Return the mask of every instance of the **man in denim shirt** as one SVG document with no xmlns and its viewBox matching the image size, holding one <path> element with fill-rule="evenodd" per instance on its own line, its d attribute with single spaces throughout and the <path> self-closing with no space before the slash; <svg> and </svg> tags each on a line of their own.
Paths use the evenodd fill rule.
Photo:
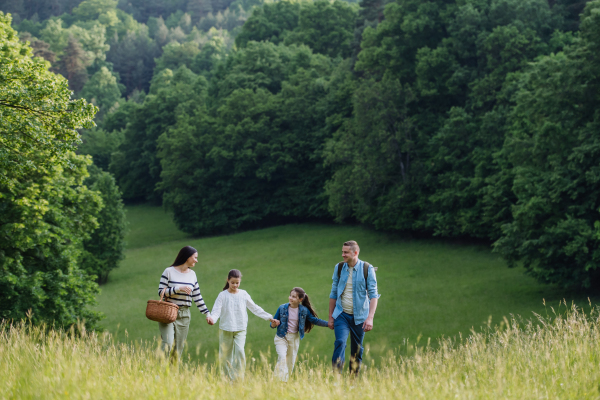
<svg viewBox="0 0 600 400">
<path fill-rule="evenodd" d="M 358 259 L 359 247 L 356 241 L 348 241 L 343 244 L 342 251 L 343 263 L 337 264 L 334 270 L 332 288 L 329 305 L 329 319 L 328 326 L 335 331 L 335 346 L 332 361 L 334 369 L 341 372 L 345 361 L 345 350 L 349 334 L 351 339 L 351 354 L 350 373 L 358 373 L 362 359 L 364 333 L 373 329 L 373 320 L 378 302 L 377 282 L 374 268 L 369 266 L 366 282 L 364 276 L 364 262 Z M 342 269 L 338 279 L 338 265 Z"/>
</svg>

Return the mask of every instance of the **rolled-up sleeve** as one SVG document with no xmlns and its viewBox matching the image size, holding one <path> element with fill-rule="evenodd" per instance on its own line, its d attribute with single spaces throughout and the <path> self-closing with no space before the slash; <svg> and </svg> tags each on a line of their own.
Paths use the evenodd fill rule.
<svg viewBox="0 0 600 400">
<path fill-rule="evenodd" d="M 339 281 L 337 272 L 338 266 L 338 264 L 336 264 L 332 278 L 332 289 L 329 298 L 332 299 L 337 299 L 337 295 L 338 281 Z"/>
<path fill-rule="evenodd" d="M 372 299 L 378 298 L 381 296 L 378 292 L 377 287 L 377 282 L 375 270 L 373 266 L 369 266 L 369 270 L 367 278 L 367 290 L 369 298 Z"/>
</svg>

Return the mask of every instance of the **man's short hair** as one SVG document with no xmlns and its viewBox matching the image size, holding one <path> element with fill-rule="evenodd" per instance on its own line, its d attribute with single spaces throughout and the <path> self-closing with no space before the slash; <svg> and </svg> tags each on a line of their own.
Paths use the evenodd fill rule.
<svg viewBox="0 0 600 400">
<path fill-rule="evenodd" d="M 344 242 L 343 246 L 345 246 L 350 247 L 353 252 L 357 251 L 360 252 L 360 249 L 358 244 L 356 241 L 350 240 L 352 241 L 348 241 Z"/>
</svg>

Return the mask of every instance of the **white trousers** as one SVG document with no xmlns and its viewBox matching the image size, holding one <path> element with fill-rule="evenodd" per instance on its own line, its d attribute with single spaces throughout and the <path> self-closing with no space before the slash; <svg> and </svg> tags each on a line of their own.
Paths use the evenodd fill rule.
<svg viewBox="0 0 600 400">
<path fill-rule="evenodd" d="M 219 329 L 219 359 L 221 367 L 232 381 L 243 380 L 244 378 L 246 366 L 245 351 L 246 330 L 234 332 L 226 331 Z"/>
<path fill-rule="evenodd" d="M 274 371 L 276 376 L 283 382 L 287 382 L 293 370 L 299 348 L 300 338 L 298 333 L 287 333 L 284 339 L 276 335 L 274 339 L 275 347 L 278 356 L 278 360 Z"/>
</svg>

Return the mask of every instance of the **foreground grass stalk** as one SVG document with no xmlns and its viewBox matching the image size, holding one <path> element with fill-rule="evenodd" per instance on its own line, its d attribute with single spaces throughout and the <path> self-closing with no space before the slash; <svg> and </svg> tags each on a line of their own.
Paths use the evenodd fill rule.
<svg viewBox="0 0 600 400">
<path fill-rule="evenodd" d="M 3 385 L 0 397 L 4 399 L 44 399 L 67 398 L 90 399 L 155 399 L 178 398 L 227 399 L 346 399 L 350 396 L 371 399 L 499 399 L 599 399 L 598 378 L 600 374 L 600 319 L 595 309 L 587 316 L 573 305 L 566 313 L 545 318 L 538 315 L 537 321 L 523 321 L 513 318 L 483 333 L 473 332 L 466 338 L 442 339 L 437 347 L 416 347 L 406 357 L 407 349 L 390 352 L 377 369 L 367 364 L 359 377 L 339 376 L 332 373 L 327 363 L 307 358 L 299 360 L 292 379 L 286 384 L 276 381 L 271 373 L 273 366 L 263 354 L 250 363 L 245 382 L 233 384 L 221 376 L 216 366 L 184 362 L 178 365 L 171 365 L 156 347 L 147 344 L 135 346 L 118 344 L 106 333 L 86 332 L 81 328 L 63 332 L 32 325 L 25 321 L 17 324 L 3 323 L 0 327 L 0 380 Z"/>
</svg>

